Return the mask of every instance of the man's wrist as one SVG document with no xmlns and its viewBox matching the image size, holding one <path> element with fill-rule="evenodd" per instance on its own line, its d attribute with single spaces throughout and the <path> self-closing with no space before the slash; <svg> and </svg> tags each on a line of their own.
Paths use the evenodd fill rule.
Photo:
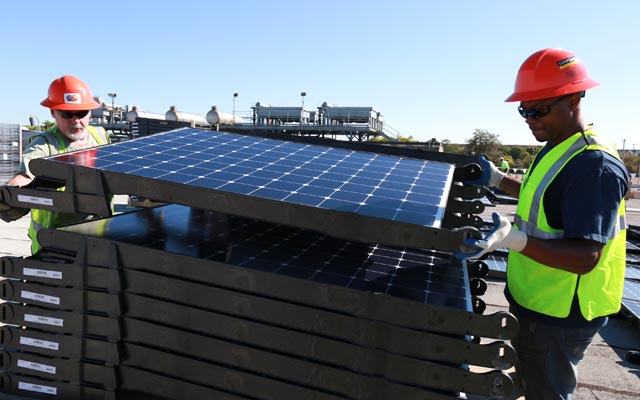
<svg viewBox="0 0 640 400">
<path fill-rule="evenodd" d="M 528 237 L 526 233 L 518 230 L 512 227 L 511 231 L 509 234 L 510 238 L 508 248 L 517 252 L 521 252 L 526 246 L 528 241 Z"/>
</svg>

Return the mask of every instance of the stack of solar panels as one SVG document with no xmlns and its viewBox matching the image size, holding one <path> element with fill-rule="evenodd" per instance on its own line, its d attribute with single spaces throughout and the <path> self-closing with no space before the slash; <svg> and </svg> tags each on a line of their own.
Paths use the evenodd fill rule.
<svg viewBox="0 0 640 400">
<path fill-rule="evenodd" d="M 474 312 L 474 296 L 482 285 L 470 284 L 469 270 L 447 253 L 354 239 L 354 233 L 372 226 L 366 224 L 340 235 L 253 217 L 261 206 L 279 214 L 279 204 L 256 197 L 253 208 L 229 214 L 233 205 L 215 197 L 194 202 L 223 202 L 216 210 L 173 204 L 39 233 L 43 250 L 31 258 L 2 258 L 3 292 L 2 321 L 13 326 L 2 327 L 3 358 L 2 391 L 41 398 L 82 399 L 127 398 L 214 399 L 451 399 L 469 393 L 498 399 L 513 392 L 513 382 L 504 371 L 514 364 L 515 352 L 501 340 L 512 338 L 517 326 L 512 314 L 482 315 Z M 141 179 L 130 193 L 164 200 L 185 195 L 168 189 L 161 179 Z M 72 182 L 76 191 L 87 185 L 78 178 L 88 171 L 81 169 Z M 363 232 L 362 237 L 385 237 L 381 232 Z M 486 373 L 471 372 L 469 366 L 486 367 Z M 424 226 L 409 231 L 410 242 Z M 481 338 L 499 339 L 490 344 L 479 344 Z M 306 218 L 317 219 L 313 212 L 305 212 Z M 105 174 L 106 192 L 112 192 Z M 292 212 L 303 208 L 286 206 Z M 295 215 L 289 220 L 300 223 Z M 183 192 L 194 190 L 186 185 Z"/>
</svg>

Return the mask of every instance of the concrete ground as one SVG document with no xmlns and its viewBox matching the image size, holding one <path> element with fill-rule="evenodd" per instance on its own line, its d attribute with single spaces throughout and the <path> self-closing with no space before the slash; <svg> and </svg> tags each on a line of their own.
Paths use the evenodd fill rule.
<svg viewBox="0 0 640 400">
<path fill-rule="evenodd" d="M 628 350 L 633 349 L 640 350 L 640 327 L 633 325 L 629 320 L 621 318 L 612 318 L 607 326 L 602 329 L 596 337 L 585 358 L 579 365 L 579 382 L 575 400 L 640 400 L 640 365 L 634 365 L 624 359 Z M 30 254 L 30 241 L 27 236 L 29 218 L 27 216 L 10 224 L 0 221 L 0 256 L 26 256 Z M 496 279 L 487 279 L 488 289 L 482 297 L 487 305 L 486 314 L 508 310 L 508 306 L 503 294 L 504 280 Z M 640 195 L 638 198 L 627 201 L 628 224 L 640 226 Z M 488 207 L 482 215 L 486 219 L 494 211 L 498 211 L 505 215 L 512 216 L 515 211 L 515 206 L 500 205 L 495 207 Z M 0 400 L 20 400 L 21 398 L 0 394 Z M 469 396 L 469 400 L 487 399 Z M 513 399 L 525 399 L 514 395 Z M 473 370 L 479 372 L 482 370 L 474 368 Z M 636 184 L 635 191 L 639 190 Z"/>
</svg>

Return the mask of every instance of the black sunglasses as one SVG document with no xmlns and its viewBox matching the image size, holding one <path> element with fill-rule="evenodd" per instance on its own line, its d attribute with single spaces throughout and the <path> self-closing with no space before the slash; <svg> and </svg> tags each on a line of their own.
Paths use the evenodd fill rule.
<svg viewBox="0 0 640 400">
<path fill-rule="evenodd" d="M 62 111 L 58 110 L 58 114 L 64 119 L 68 120 L 75 119 L 81 119 L 86 117 L 90 111 L 88 110 L 74 111 L 76 112 L 66 111 Z"/>
<path fill-rule="evenodd" d="M 552 106 L 570 96 L 571 95 L 566 95 L 557 99 L 546 105 L 537 107 L 533 109 L 526 109 L 521 106 L 517 108 L 521 116 L 526 119 L 527 118 L 539 119 L 544 117 L 551 113 L 552 109 Z"/>
</svg>

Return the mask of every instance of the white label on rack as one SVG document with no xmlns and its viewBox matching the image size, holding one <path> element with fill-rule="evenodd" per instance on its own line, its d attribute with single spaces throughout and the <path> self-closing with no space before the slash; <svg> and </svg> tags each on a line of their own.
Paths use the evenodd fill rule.
<svg viewBox="0 0 640 400">
<path fill-rule="evenodd" d="M 31 322 L 49 325 L 57 326 L 62 327 L 64 322 L 63 319 L 54 318 L 29 314 L 25 314 L 24 317 L 25 322 Z"/>
<path fill-rule="evenodd" d="M 18 359 L 17 364 L 17 366 L 28 369 L 44 372 L 55 375 L 56 373 L 56 367 L 54 366 L 47 365 L 20 359 Z"/>
<path fill-rule="evenodd" d="M 59 343 L 55 342 L 38 339 L 28 337 L 20 336 L 20 344 L 30 346 L 59 351 Z"/>
<path fill-rule="evenodd" d="M 60 305 L 60 299 L 59 297 L 51 296 L 46 295 L 22 290 L 21 293 L 21 297 L 25 299 L 29 299 L 47 303 L 51 304 Z"/>
<path fill-rule="evenodd" d="M 24 267 L 26 268 L 23 268 L 23 275 L 29 276 L 33 276 L 49 278 L 56 279 L 62 279 L 62 272 L 59 271 L 45 270 L 29 268 Z"/>
<path fill-rule="evenodd" d="M 25 382 L 19 382 L 18 388 L 22 390 L 26 390 L 36 392 L 44 393 L 48 394 L 57 395 L 57 388 L 49 386 L 41 385 Z"/>
<path fill-rule="evenodd" d="M 26 203 L 37 204 L 42 205 L 53 206 L 53 199 L 31 196 L 22 195 L 18 195 L 18 201 Z"/>
</svg>

